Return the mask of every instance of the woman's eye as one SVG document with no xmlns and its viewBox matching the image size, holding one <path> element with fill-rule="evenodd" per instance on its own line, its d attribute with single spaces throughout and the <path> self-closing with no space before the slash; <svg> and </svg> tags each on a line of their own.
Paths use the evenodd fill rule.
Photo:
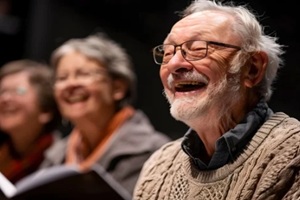
<svg viewBox="0 0 300 200">
<path fill-rule="evenodd" d="M 66 76 L 56 76 L 55 79 L 56 82 L 65 80 L 66 78 Z"/>
<path fill-rule="evenodd" d="M 87 77 L 91 76 L 91 73 L 89 72 L 82 72 L 78 73 L 79 78 L 80 76 L 83 77 Z"/>
</svg>

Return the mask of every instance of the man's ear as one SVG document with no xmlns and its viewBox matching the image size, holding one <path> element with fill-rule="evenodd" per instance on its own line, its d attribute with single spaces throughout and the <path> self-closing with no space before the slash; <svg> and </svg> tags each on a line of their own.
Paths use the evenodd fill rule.
<svg viewBox="0 0 300 200">
<path fill-rule="evenodd" d="M 251 60 L 248 66 L 247 67 L 245 74 L 244 82 L 245 86 L 251 88 L 255 86 L 259 83 L 260 83 L 263 78 L 265 74 L 266 69 L 268 62 L 268 58 L 266 53 L 264 52 L 257 52 L 251 56 Z"/>
<path fill-rule="evenodd" d="M 114 100 L 118 101 L 119 100 L 123 99 L 126 94 L 126 92 L 128 89 L 128 84 L 125 80 L 119 79 L 115 80 L 114 79 L 113 86 L 113 94 Z"/>
</svg>

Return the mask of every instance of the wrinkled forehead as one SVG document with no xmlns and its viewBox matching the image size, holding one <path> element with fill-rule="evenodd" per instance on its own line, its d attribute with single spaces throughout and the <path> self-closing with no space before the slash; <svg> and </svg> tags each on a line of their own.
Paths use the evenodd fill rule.
<svg viewBox="0 0 300 200">
<path fill-rule="evenodd" d="M 232 26 L 234 18 L 228 14 L 222 12 L 214 11 L 204 11 L 200 12 L 194 13 L 182 19 L 175 24 L 174 25 L 166 39 L 166 41 L 178 42 L 196 39 L 210 40 L 214 40 L 222 42 L 227 42 L 231 41 L 233 37 L 237 37 L 232 33 Z"/>
</svg>

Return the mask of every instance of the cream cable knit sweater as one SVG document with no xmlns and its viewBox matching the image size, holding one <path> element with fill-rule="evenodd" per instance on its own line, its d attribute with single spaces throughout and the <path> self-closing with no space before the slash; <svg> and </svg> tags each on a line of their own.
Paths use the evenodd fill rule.
<svg viewBox="0 0 300 200">
<path fill-rule="evenodd" d="M 215 170 L 203 171 L 197 170 L 188 157 L 181 149 L 181 139 L 164 145 L 161 149 L 154 153 L 151 157 L 145 164 L 135 189 L 134 196 L 134 200 L 239 200 L 284 200 L 300 200 L 300 121 L 290 117 L 283 113 L 275 113 L 267 122 L 266 121 L 235 161 Z"/>
</svg>

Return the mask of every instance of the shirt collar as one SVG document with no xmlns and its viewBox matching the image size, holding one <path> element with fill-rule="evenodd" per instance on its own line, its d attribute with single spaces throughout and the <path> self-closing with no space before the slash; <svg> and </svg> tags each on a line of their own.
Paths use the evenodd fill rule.
<svg viewBox="0 0 300 200">
<path fill-rule="evenodd" d="M 203 143 L 194 130 L 190 129 L 188 131 L 185 135 L 182 144 L 182 148 L 185 153 L 191 158 L 199 169 L 204 170 L 216 169 L 226 164 L 234 159 L 241 151 L 257 131 L 262 124 L 268 119 L 273 112 L 268 106 L 265 101 L 261 100 L 256 106 L 253 110 L 248 113 L 243 120 L 232 129 L 227 132 L 221 137 L 216 141 L 216 150 L 211 159 L 209 163 L 207 164 L 200 159 L 198 155 L 200 155 L 202 151 L 205 151 L 204 145 Z"/>
</svg>

